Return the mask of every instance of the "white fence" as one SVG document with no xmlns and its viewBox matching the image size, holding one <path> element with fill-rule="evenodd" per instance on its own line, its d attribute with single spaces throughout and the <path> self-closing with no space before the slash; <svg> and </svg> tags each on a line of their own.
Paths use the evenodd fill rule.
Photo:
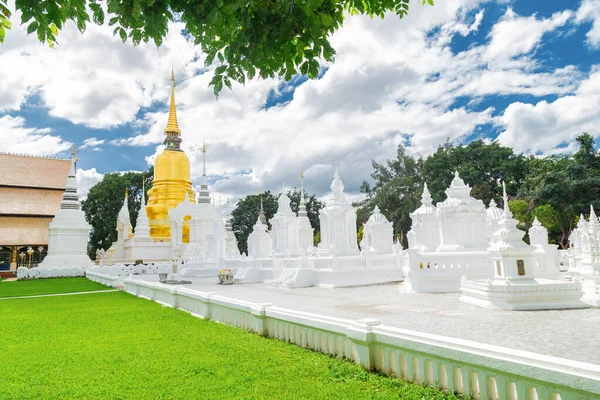
<svg viewBox="0 0 600 400">
<path fill-rule="evenodd" d="M 93 272 L 113 276 L 128 276 L 134 274 L 145 275 L 149 275 L 163 273 L 173 273 L 173 265 L 170 263 L 151 263 L 149 264 L 140 264 L 136 265 L 128 264 L 117 264 L 112 266 L 92 267 L 86 269 L 86 272 Z"/>
<path fill-rule="evenodd" d="M 536 354 L 518 350 L 386 326 L 376 320 L 366 319 L 356 321 L 334 318 L 275 307 L 267 303 L 260 304 L 237 300 L 185 288 L 125 278 L 124 285 L 128 293 L 186 311 L 196 316 L 232 326 L 253 331 L 261 335 L 289 342 L 334 356 L 351 360 L 367 368 L 424 385 L 435 387 L 477 399 L 500 400 L 583 400 L 600 398 L 600 366 Z"/>
<path fill-rule="evenodd" d="M 51 268 L 40 268 L 38 267 L 29 269 L 25 267 L 19 267 L 17 270 L 17 280 L 28 279 L 40 279 L 49 278 L 66 277 L 70 277 L 85 276 L 85 268 L 81 267 L 73 267 Z"/>
</svg>

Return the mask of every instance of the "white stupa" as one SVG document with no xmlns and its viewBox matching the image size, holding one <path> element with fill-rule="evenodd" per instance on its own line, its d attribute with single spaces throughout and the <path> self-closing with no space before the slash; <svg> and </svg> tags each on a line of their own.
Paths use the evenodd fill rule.
<svg viewBox="0 0 600 400">
<path fill-rule="evenodd" d="M 272 227 L 271 234 L 273 242 L 273 249 L 276 254 L 281 255 L 294 255 L 299 253 L 297 227 L 297 219 L 296 215 L 291 209 L 290 204 L 290 200 L 287 194 L 285 187 L 283 186 L 278 202 L 278 210 L 271 220 L 271 225 Z"/>
<path fill-rule="evenodd" d="M 60 209 L 50 224 L 48 234 L 48 254 L 38 268 L 75 267 L 85 268 L 94 264 L 87 254 L 87 248 L 89 233 L 91 226 L 86 222 L 84 214 L 82 211 L 77 192 L 77 185 L 74 160 L 72 160 L 70 169 L 61 203 Z"/>
<path fill-rule="evenodd" d="M 581 282 L 573 282 L 545 279 L 538 277 L 534 252 L 537 247 L 529 245 L 522 240 L 525 232 L 517 228 L 518 221 L 514 219 L 508 205 L 508 200 L 504 183 L 503 182 L 505 210 L 503 218 L 498 222 L 498 226 L 494 236 L 494 242 L 488 250 L 494 266 L 494 276 L 484 280 L 470 280 L 464 279 L 461 283 L 461 301 L 484 308 L 515 310 L 534 310 L 580 308 L 588 306 L 579 300 L 583 295 Z"/>
<path fill-rule="evenodd" d="M 300 176 L 301 180 L 301 187 L 299 207 L 298 217 L 296 222 L 297 226 L 297 236 L 298 244 L 299 248 L 303 251 L 308 251 L 308 249 L 312 248 L 314 244 L 314 230 L 311 225 L 308 215 L 305 202 L 303 184 L 304 174 L 302 170 Z"/>
<path fill-rule="evenodd" d="M 318 251 L 319 255 L 326 255 L 350 256 L 359 254 L 357 239 L 356 212 L 351 203 L 346 197 L 344 193 L 344 187 L 337 169 L 336 168 L 333 180 L 330 187 L 331 193 L 325 207 L 320 212 L 321 242 L 318 247 Z"/>
</svg>

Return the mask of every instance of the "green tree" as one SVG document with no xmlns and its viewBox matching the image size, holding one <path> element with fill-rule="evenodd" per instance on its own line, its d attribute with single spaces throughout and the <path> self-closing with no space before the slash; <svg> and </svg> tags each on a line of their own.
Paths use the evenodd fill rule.
<svg viewBox="0 0 600 400">
<path fill-rule="evenodd" d="M 502 146 L 497 142 L 487 143 L 482 140 L 476 140 L 465 146 L 454 146 L 447 142 L 438 148 L 436 152 L 425 160 L 423 164 L 423 179 L 427 183 L 434 202 L 439 202 L 445 199 L 445 192 L 454 177 L 454 172 L 458 171 L 462 179 L 472 187 L 471 195 L 488 205 L 492 198 L 500 205 L 502 192 L 501 182 L 506 181 L 508 194 L 515 194 L 526 178 L 528 169 L 528 159 L 521 154 L 516 155 L 512 148 Z"/>
<path fill-rule="evenodd" d="M 91 188 L 86 199 L 82 201 L 82 209 L 88 222 L 92 226 L 88 248 L 88 253 L 91 258 L 95 259 L 97 249 L 108 249 L 113 242 L 117 240 L 116 223 L 118 213 L 122 206 L 126 189 L 128 193 L 128 207 L 133 228 L 135 227 L 139 210 L 141 205 L 142 189 L 142 180 L 144 180 L 146 193 L 151 188 L 154 172 L 152 167 L 147 171 L 143 172 L 111 173 L 104 176 L 102 180 Z"/>
<path fill-rule="evenodd" d="M 169 21 L 180 20 L 185 24 L 186 34 L 192 37 L 206 55 L 206 66 L 211 65 L 215 59 L 219 64 L 211 81 L 216 95 L 225 85 L 231 88 L 231 79 L 243 83 L 257 75 L 262 78 L 282 76 L 288 80 L 299 71 L 313 79 L 319 75 L 319 59 L 330 62 L 334 61 L 335 52 L 330 43 L 330 36 L 342 26 L 346 12 L 352 15 L 361 14 L 383 18 L 386 12 L 392 12 L 402 19 L 408 12 L 410 0 L 373 0 L 368 2 L 352 0 L 311 0 L 307 1 L 291 0 L 232 0 L 226 1 L 172 0 L 16 0 L 16 9 L 22 12 L 21 23 L 27 25 L 27 33 L 36 35 L 39 40 L 53 46 L 59 33 L 67 21 L 73 21 L 82 34 L 90 21 L 101 26 L 108 17 L 108 24 L 124 43 L 130 38 L 134 44 L 152 41 L 159 47 L 167 34 Z M 0 44 L 4 39 L 12 11 L 8 7 L 8 0 L 0 0 Z M 423 0 L 423 4 L 428 3 L 433 5 L 433 0 Z"/>
<path fill-rule="evenodd" d="M 386 217 L 393 223 L 395 235 L 401 235 L 403 246 L 407 246 L 405 233 L 409 231 L 411 226 L 410 213 L 419 207 L 422 190 L 422 178 L 421 174 L 422 160 L 407 155 L 404 147 L 400 144 L 397 150 L 397 158 L 393 160 L 388 160 L 386 164 L 382 164 L 372 161 L 374 171 L 371 175 L 375 183 L 372 187 L 366 182 L 362 183 L 361 191 L 366 194 L 366 199 L 354 204 L 357 208 L 357 227 L 359 228 L 368 220 L 376 204 Z"/>
<path fill-rule="evenodd" d="M 247 240 L 249 235 L 259 216 L 260 210 L 260 195 L 248 195 L 243 199 L 239 200 L 231 214 L 231 220 L 232 228 L 237 240 L 240 253 L 248 253 Z M 263 209 L 268 222 L 276 212 L 278 207 L 277 196 L 273 195 L 270 191 L 263 192 Z"/>
</svg>

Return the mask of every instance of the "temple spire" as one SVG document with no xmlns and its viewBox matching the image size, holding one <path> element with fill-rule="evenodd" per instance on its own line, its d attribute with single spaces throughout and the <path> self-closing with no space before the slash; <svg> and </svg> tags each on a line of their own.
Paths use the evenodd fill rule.
<svg viewBox="0 0 600 400">
<path fill-rule="evenodd" d="M 259 219 L 262 224 L 267 225 L 267 221 L 266 217 L 264 213 L 263 204 L 263 191 L 261 187 L 260 192 L 260 206 Z"/>
<path fill-rule="evenodd" d="M 169 133 L 175 133 L 180 134 L 181 132 L 178 126 L 176 111 L 175 94 L 174 86 L 175 80 L 174 76 L 174 72 L 172 69 L 171 80 L 171 96 L 169 113 L 168 122 L 164 132 Z"/>
<path fill-rule="evenodd" d="M 307 216 L 307 212 L 306 207 L 304 196 L 304 186 L 303 188 L 304 174 L 302 169 L 300 173 L 301 183 L 301 190 L 300 194 L 299 211 L 298 216 Z"/>
<path fill-rule="evenodd" d="M 167 125 L 165 129 L 166 137 L 163 143 L 165 144 L 167 150 L 180 151 L 181 137 L 180 138 L 181 131 L 178 126 L 176 110 L 175 96 L 175 92 L 174 88 L 175 82 L 174 73 L 172 69 L 171 78 L 171 93 L 170 106 L 168 120 Z"/>
<path fill-rule="evenodd" d="M 503 195 L 504 209 L 505 217 L 508 218 L 512 218 L 512 213 L 509 208 L 508 201 L 508 197 L 507 195 L 505 182 L 503 181 L 502 185 L 503 187 Z"/>
<path fill-rule="evenodd" d="M 210 194 L 208 188 L 208 182 L 206 172 L 206 145 L 204 142 L 202 147 L 203 161 L 203 169 L 199 194 L 198 201 L 200 203 L 207 203 L 207 204 L 211 203 Z"/>
</svg>

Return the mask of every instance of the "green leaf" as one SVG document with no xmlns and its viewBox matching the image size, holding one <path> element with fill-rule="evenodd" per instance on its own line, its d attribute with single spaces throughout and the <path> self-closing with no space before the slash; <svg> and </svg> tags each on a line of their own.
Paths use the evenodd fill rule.
<svg viewBox="0 0 600 400">
<path fill-rule="evenodd" d="M 119 34 L 123 43 L 125 43 L 127 39 L 127 34 L 124 28 L 120 28 L 119 30 Z"/>
<path fill-rule="evenodd" d="M 119 17 L 117 15 L 116 17 L 112 17 L 109 21 L 109 26 L 111 26 L 115 24 L 119 21 Z"/>
<path fill-rule="evenodd" d="M 220 65 L 222 66 L 218 66 L 215 70 L 215 74 L 220 75 L 224 72 L 226 71 L 227 67 L 226 65 Z"/>
<path fill-rule="evenodd" d="M 36 21 L 34 21 L 28 26 L 27 30 L 27 34 L 30 34 L 34 32 L 38 29 L 39 25 L 40 24 Z"/>
</svg>

